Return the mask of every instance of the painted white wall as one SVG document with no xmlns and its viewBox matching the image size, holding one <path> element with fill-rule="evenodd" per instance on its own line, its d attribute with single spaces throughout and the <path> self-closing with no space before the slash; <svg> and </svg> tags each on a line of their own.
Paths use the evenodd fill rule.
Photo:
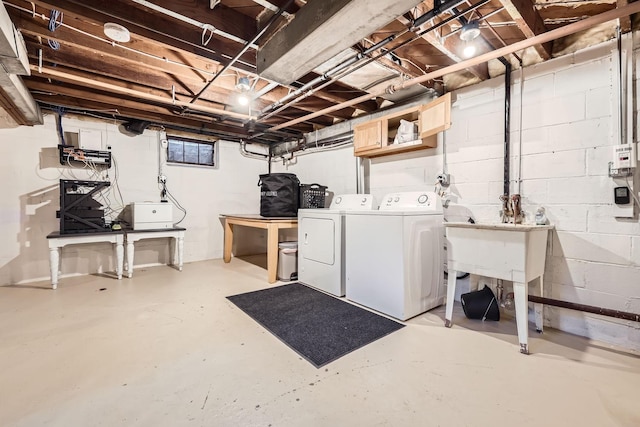
<svg viewBox="0 0 640 427">
<path fill-rule="evenodd" d="M 43 126 L 0 130 L 0 181 L 3 182 L 0 203 L 0 285 L 14 284 L 38 280 L 48 280 L 49 272 L 46 235 L 60 228 L 55 215 L 59 207 L 59 179 L 89 179 L 90 174 L 81 168 L 64 167 L 59 164 L 57 147 L 58 139 L 54 116 L 48 115 Z M 267 162 L 241 156 L 238 144 L 221 140 L 218 144 L 220 166 L 216 169 L 175 165 L 164 166 L 163 172 L 167 177 L 168 188 L 188 213 L 181 225 L 187 228 L 184 249 L 184 261 L 188 262 L 222 257 L 223 227 L 218 216 L 222 213 L 257 213 L 259 209 L 258 175 L 267 171 Z M 111 146 L 117 165 L 118 182 L 125 204 L 135 201 L 160 201 L 160 191 L 157 184 L 159 132 L 146 130 L 142 135 L 133 137 L 121 133 L 116 125 L 102 121 L 76 119 L 63 117 L 64 132 L 76 132 L 80 129 L 93 129 L 101 132 L 103 142 Z M 67 246 L 61 253 L 61 276 L 114 271 L 113 252 L 109 244 Z M 166 240 L 155 239 L 136 242 L 135 267 L 164 263 L 169 260 L 169 246 Z M 239 246 L 237 252 L 248 253 L 263 252 L 266 241 L 264 233 L 239 230 L 250 243 Z M 109 198 L 113 207 L 120 205 L 111 191 Z M 116 175 L 116 168 L 112 167 L 108 172 L 112 182 Z M 174 208 L 174 220 L 179 220 L 183 214 Z"/>
<path fill-rule="evenodd" d="M 637 220 L 616 220 L 612 195 L 613 181 L 607 177 L 607 164 L 611 158 L 611 146 L 617 143 L 617 116 L 615 78 L 612 62 L 613 42 L 525 69 L 521 194 L 529 220 L 538 205 L 546 206 L 549 219 L 556 227 L 549 246 L 544 290 L 547 297 L 640 313 L 640 225 Z M 502 180 L 503 77 L 499 77 L 455 92 L 451 129 L 444 133 L 437 148 L 371 160 L 369 180 L 370 191 L 380 199 L 386 192 L 433 189 L 436 175 L 446 166 L 453 182 L 450 190 L 452 200 L 469 208 L 479 221 L 498 221 Z M 55 147 L 58 142 L 53 117 L 47 117 L 45 126 L 0 130 L 0 177 L 3 183 L 0 202 L 0 285 L 48 278 L 48 254 L 45 235 L 57 229 L 58 180 L 65 169 L 58 166 Z M 170 190 L 190 212 L 183 224 L 188 230 L 185 245 L 185 261 L 219 258 L 222 254 L 223 228 L 217 216 L 221 213 L 257 213 L 259 204 L 258 175 L 268 170 L 265 161 L 242 158 L 236 144 L 221 142 L 219 170 L 172 166 L 164 168 Z M 157 133 L 148 131 L 137 137 L 122 136 L 115 125 L 64 118 L 65 131 L 92 128 L 101 130 L 117 158 L 120 174 L 119 181 L 125 201 L 157 200 Z M 273 163 L 271 171 L 296 173 L 302 182 L 327 185 L 334 194 L 356 192 L 356 164 L 351 146 L 336 150 L 295 157 L 290 164 Z M 546 311 L 546 323 L 555 328 L 640 351 L 640 324 L 550 307 Z M 113 256 L 109 247 L 84 245 L 62 250 L 62 274 L 82 274 L 113 270 Z M 514 72 L 512 123 L 512 193 L 517 189 L 519 120 L 519 72 Z M 168 252 L 164 243 L 146 241 L 136 252 L 136 265 L 166 261 Z M 257 235 L 255 240 L 262 245 L 265 236 Z M 638 110 L 633 115 L 638 123 Z"/>
<path fill-rule="evenodd" d="M 353 147 L 350 145 L 339 148 L 325 151 L 305 153 L 301 151 L 300 155 L 294 155 L 293 159 L 282 162 L 273 162 L 272 167 L 272 173 L 284 172 L 296 174 L 302 185 L 315 183 L 328 187 L 328 191 L 336 195 L 351 193 L 356 193 L 357 179 L 357 160 L 353 155 Z"/>
<path fill-rule="evenodd" d="M 615 43 L 605 43 L 596 47 L 525 69 L 523 105 L 521 193 L 528 220 L 532 221 L 537 206 L 544 206 L 551 223 L 556 227 L 550 240 L 545 277 L 545 296 L 585 304 L 640 313 L 640 225 L 637 218 L 630 220 L 616 220 L 612 194 L 615 184 L 607 175 L 608 162 L 612 159 L 611 146 L 618 143 L 617 76 L 612 57 Z M 504 77 L 499 77 L 455 92 L 452 110 L 452 127 L 440 138 L 438 148 L 372 159 L 370 166 L 370 191 L 379 199 L 389 191 L 433 190 L 436 175 L 443 170 L 446 149 L 446 167 L 451 175 L 450 199 L 468 208 L 478 221 L 498 222 L 501 205 L 499 199 L 503 186 L 503 151 Z M 640 351 L 640 324 L 573 311 L 548 307 L 545 312 L 547 325 L 569 332 Z M 352 149 L 323 153 L 320 168 L 312 162 L 321 155 L 312 154 L 287 170 L 304 176 L 307 164 L 313 164 L 314 181 L 329 182 L 332 178 L 334 164 L 352 165 Z M 517 192 L 520 119 L 520 97 L 519 72 L 514 72 L 512 90 L 511 193 Z M 534 281 L 531 294 L 539 292 Z M 640 57 L 636 50 L 634 60 Z"/>
</svg>

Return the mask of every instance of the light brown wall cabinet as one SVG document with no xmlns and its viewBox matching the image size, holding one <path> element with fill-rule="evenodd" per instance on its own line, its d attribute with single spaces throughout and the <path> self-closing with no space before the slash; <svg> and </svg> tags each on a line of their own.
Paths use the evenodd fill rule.
<svg viewBox="0 0 640 427">
<path fill-rule="evenodd" d="M 448 93 L 428 104 L 414 107 L 400 111 L 354 126 L 354 155 L 361 157 L 373 157 L 429 148 L 435 148 L 437 144 L 437 133 L 447 129 L 451 126 L 450 116 L 451 102 L 451 94 Z M 417 128 L 416 138 L 411 138 L 405 142 L 394 142 L 400 126 L 401 120 L 416 124 Z"/>
</svg>

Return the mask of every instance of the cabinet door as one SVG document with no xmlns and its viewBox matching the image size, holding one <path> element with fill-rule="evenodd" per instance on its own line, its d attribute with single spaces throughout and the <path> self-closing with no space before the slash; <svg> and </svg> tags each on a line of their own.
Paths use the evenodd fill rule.
<svg viewBox="0 0 640 427">
<path fill-rule="evenodd" d="M 423 106 L 420 111 L 419 128 L 420 138 L 426 138 L 447 129 L 451 126 L 450 114 L 451 104 L 451 94 L 448 93 L 430 103 Z"/>
<path fill-rule="evenodd" d="M 386 126 L 383 126 L 383 120 L 376 120 L 374 121 L 368 122 L 357 125 L 354 129 L 354 152 L 357 154 L 361 152 L 365 152 L 369 150 L 379 148 L 383 146 L 383 142 L 386 138 Z"/>
</svg>

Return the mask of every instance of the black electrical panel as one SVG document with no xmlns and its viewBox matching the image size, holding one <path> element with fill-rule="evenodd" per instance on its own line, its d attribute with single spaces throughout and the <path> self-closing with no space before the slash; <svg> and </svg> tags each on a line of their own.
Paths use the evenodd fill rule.
<svg viewBox="0 0 640 427">
<path fill-rule="evenodd" d="M 103 151 L 82 149 L 69 145 L 58 145 L 59 153 L 59 160 L 62 165 L 66 165 L 71 164 L 75 165 L 82 164 L 90 164 L 98 166 L 104 165 L 108 168 L 111 168 L 112 157 L 110 151 Z"/>
<path fill-rule="evenodd" d="M 93 232 L 100 232 L 111 231 L 105 224 L 103 205 L 92 197 L 96 194 L 111 185 L 108 181 L 100 181 L 60 180 L 60 209 L 57 213 L 57 216 L 60 220 L 60 234 L 88 233 Z"/>
</svg>

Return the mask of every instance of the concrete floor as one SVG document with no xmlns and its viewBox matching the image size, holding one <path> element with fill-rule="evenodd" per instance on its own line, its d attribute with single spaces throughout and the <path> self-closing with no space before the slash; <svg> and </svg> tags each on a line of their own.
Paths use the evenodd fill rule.
<svg viewBox="0 0 640 427">
<path fill-rule="evenodd" d="M 267 287 L 265 270 L 245 260 L 235 259 L 228 265 L 219 260 L 186 264 L 183 273 L 165 266 L 136 270 L 134 278 L 117 281 L 109 277 L 88 276 L 62 279 L 57 291 L 50 290 L 47 283 L 0 288 L 0 425 L 5 426 L 396 426 L 640 426 L 640 358 L 553 330 L 539 336 L 533 333 L 530 356 L 519 354 L 514 320 L 482 323 L 464 319 L 460 311 L 455 313 L 453 329 L 444 328 L 442 307 L 408 321 L 408 327 L 351 353 L 318 370 L 226 300 L 225 296 Z"/>
</svg>

